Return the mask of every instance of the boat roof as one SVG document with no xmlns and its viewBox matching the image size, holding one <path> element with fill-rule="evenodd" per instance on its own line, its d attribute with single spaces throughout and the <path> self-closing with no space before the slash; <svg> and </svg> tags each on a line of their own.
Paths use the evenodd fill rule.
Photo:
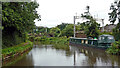
<svg viewBox="0 0 120 68">
<path fill-rule="evenodd" d="M 114 37 L 112 35 L 102 34 L 104 35 L 100 35 L 99 37 L 104 36 L 110 36 Z"/>
<path fill-rule="evenodd" d="M 81 38 L 71 37 L 69 38 L 78 39 L 82 39 L 87 40 L 85 39 L 89 40 L 87 39 L 89 38 Z M 98 40 L 96 39 L 89 39 L 90 40 Z"/>
<path fill-rule="evenodd" d="M 81 38 L 71 37 L 69 38 L 80 39 L 88 39 L 86 38 Z"/>
</svg>

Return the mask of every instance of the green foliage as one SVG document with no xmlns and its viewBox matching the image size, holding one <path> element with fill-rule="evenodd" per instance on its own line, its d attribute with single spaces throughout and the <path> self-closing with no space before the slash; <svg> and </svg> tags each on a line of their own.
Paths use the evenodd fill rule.
<svg viewBox="0 0 120 68">
<path fill-rule="evenodd" d="M 51 44 L 53 44 L 53 47 L 57 49 L 60 49 L 69 50 L 69 44 L 68 46 L 69 42 L 69 38 L 65 37 L 59 37 L 57 38 L 56 37 L 48 39 L 50 40 Z"/>
<path fill-rule="evenodd" d="M 116 41 L 120 40 L 120 23 L 118 23 L 116 27 L 116 28 L 113 29 L 113 34 L 115 38 L 115 40 L 118 40 Z"/>
<path fill-rule="evenodd" d="M 104 31 L 105 32 L 101 32 L 100 35 L 106 34 L 110 35 L 114 35 L 113 34 L 112 32 L 108 32 Z"/>
<path fill-rule="evenodd" d="M 50 34 L 51 34 L 55 37 L 59 37 L 61 33 L 61 30 L 57 27 L 52 27 L 54 28 L 50 29 Z"/>
<path fill-rule="evenodd" d="M 2 23 L 3 29 L 4 27 L 2 34 L 3 44 L 4 48 L 6 46 L 16 45 L 22 42 L 25 42 L 27 38 L 28 38 L 27 33 L 32 31 L 34 27 L 34 22 L 35 24 L 34 20 L 37 19 L 39 19 L 40 16 L 37 14 L 36 7 L 37 9 L 39 5 L 35 2 L 29 2 L 31 3 L 25 2 L 3 2 L 2 5 Z"/>
<path fill-rule="evenodd" d="M 38 37 L 37 36 L 36 41 L 41 43 L 44 44 L 53 44 L 53 47 L 57 49 L 60 49 L 69 50 L 69 45 L 68 47 L 69 42 L 69 38 L 65 37 L 50 37 L 50 38 L 43 36 L 45 37 Z"/>
<path fill-rule="evenodd" d="M 61 36 L 67 36 L 68 37 L 73 36 L 73 26 L 74 25 L 70 24 L 66 26 L 67 27 L 63 29 L 61 33 Z"/>
<path fill-rule="evenodd" d="M 82 31 L 82 29 L 81 25 L 76 25 L 75 28 L 76 26 L 76 31 Z"/>
<path fill-rule="evenodd" d="M 119 9 L 117 8 L 120 6 L 115 6 L 120 4 L 115 2 L 110 6 L 110 10 L 112 10 L 109 14 L 108 12 L 109 17 L 109 21 L 113 24 L 114 24 L 116 20 L 120 13 Z M 113 34 L 115 38 L 115 40 L 118 40 L 116 41 L 120 40 L 120 19 L 118 18 L 119 21 L 118 22 L 117 27 L 113 29 Z"/>
<path fill-rule="evenodd" d="M 39 20 L 39 15 L 37 13 L 35 9 L 38 8 L 39 5 L 35 2 L 29 2 L 31 3 L 25 2 L 6 2 L 2 3 L 2 8 L 3 6 L 2 13 L 2 22 L 3 20 L 2 25 L 5 27 L 3 28 L 9 27 L 13 27 L 20 31 L 21 32 L 25 32 L 26 31 L 27 32 L 31 30 L 33 28 L 34 24 L 34 21 L 37 17 Z"/>
<path fill-rule="evenodd" d="M 35 36 L 29 36 L 28 40 L 32 41 L 33 42 L 35 38 Z"/>
<path fill-rule="evenodd" d="M 87 19 L 89 21 L 84 22 L 81 24 L 82 30 L 84 30 L 86 35 L 88 36 L 86 37 L 91 37 L 95 38 L 96 37 L 97 39 L 100 33 L 99 29 L 100 25 L 100 24 L 97 23 L 95 19 L 94 19 L 92 15 L 91 16 L 89 10 L 90 6 L 88 6 L 86 7 L 87 11 L 88 12 L 84 12 L 84 14 L 81 14 L 81 17 Z"/>
<path fill-rule="evenodd" d="M 45 36 L 41 36 L 43 37 L 35 37 L 35 41 L 43 42 L 47 40 L 47 37 Z"/>
<path fill-rule="evenodd" d="M 33 46 L 32 42 L 29 41 L 29 42 L 19 44 L 19 45 L 14 46 L 3 49 L 2 50 L 2 59 L 3 59 L 8 56 L 13 57 L 15 56 L 15 54 L 24 52 L 26 50 L 32 47 Z"/>
<path fill-rule="evenodd" d="M 12 66 L 10 65 L 14 64 L 22 59 L 24 59 L 22 58 L 26 56 L 26 54 L 28 54 L 30 50 L 22 54 L 22 56 L 18 56 L 14 58 L 10 58 L 10 61 L 7 61 L 7 64 L 4 60 L 2 63 L 2 66 Z"/>
<path fill-rule="evenodd" d="M 93 26 L 88 27 L 88 29 L 86 29 L 85 34 L 88 36 L 86 37 L 98 38 L 99 34 L 99 32 L 98 28 L 97 28 L 92 25 Z"/>
<path fill-rule="evenodd" d="M 113 4 L 110 6 L 110 10 L 112 10 L 112 12 L 108 13 L 109 17 L 109 21 L 113 24 L 115 23 L 117 16 L 117 10 L 118 10 Z M 118 7 L 118 6 L 117 5 L 117 7 Z"/>
<path fill-rule="evenodd" d="M 56 27 L 51 28 L 50 30 L 50 34 L 54 36 L 52 37 L 60 37 L 65 36 L 69 37 L 73 36 L 73 26 L 75 25 L 71 24 L 61 23 L 63 24 L 61 24 Z M 81 25 L 76 25 L 76 31 L 80 31 L 81 29 Z"/>
<path fill-rule="evenodd" d="M 43 27 L 37 27 L 38 31 L 37 32 L 41 33 L 45 33 L 47 31 L 45 30 L 49 28 L 45 27 L 47 28 Z"/>
<path fill-rule="evenodd" d="M 107 53 L 114 54 L 120 54 L 120 41 L 115 41 L 117 42 L 113 43 L 111 47 L 106 50 Z"/>
<path fill-rule="evenodd" d="M 98 24 L 94 18 L 92 16 L 88 15 L 82 15 L 82 17 L 86 17 L 85 18 L 90 20 L 88 21 L 87 21 L 82 24 L 83 30 L 85 30 L 85 35 L 86 33 L 87 37 L 94 37 L 92 38 L 96 37 L 97 39 L 100 33 L 99 29 L 100 25 L 101 24 Z M 84 27 L 84 25 L 85 25 L 85 26 Z"/>
<path fill-rule="evenodd" d="M 67 23 L 63 23 L 59 25 L 56 26 L 62 31 L 68 24 Z"/>
<path fill-rule="evenodd" d="M 80 31 L 85 31 L 89 25 L 89 21 L 85 21 L 87 22 L 79 23 L 78 21 L 78 25 L 80 25 Z"/>
<path fill-rule="evenodd" d="M 19 32 L 15 31 L 11 31 L 5 30 L 8 32 L 4 32 L 3 30 L 2 39 L 2 48 L 10 47 L 11 46 L 16 45 L 20 43 L 24 42 L 24 38 L 20 37 L 20 36 Z"/>
</svg>

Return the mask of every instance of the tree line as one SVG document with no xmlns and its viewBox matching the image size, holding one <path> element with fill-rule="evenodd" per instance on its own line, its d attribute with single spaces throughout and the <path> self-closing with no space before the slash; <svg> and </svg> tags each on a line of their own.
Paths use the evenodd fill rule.
<svg viewBox="0 0 120 68">
<path fill-rule="evenodd" d="M 28 2 L 30 3 L 26 2 L 5 2 L 3 3 L 2 4 L 2 40 L 3 40 L 2 42 L 3 48 L 7 46 L 11 46 L 19 44 L 19 43 L 27 41 L 28 37 L 28 33 L 32 33 L 35 31 L 32 29 L 36 29 L 36 28 L 34 20 L 36 19 L 41 20 L 40 17 L 41 16 L 37 13 L 36 8 L 38 8 L 39 4 L 36 2 Z M 82 14 L 81 13 L 81 17 L 88 19 L 88 21 L 80 23 L 79 21 L 77 25 L 76 26 L 76 31 L 84 31 L 84 33 L 85 33 L 87 37 L 91 37 L 96 38 L 101 34 L 99 28 L 100 30 L 100 23 L 99 25 L 90 13 L 89 11 L 90 7 L 91 6 L 87 6 L 88 11 Z M 63 36 L 72 37 L 73 35 L 73 26 L 74 26 L 73 24 L 63 23 L 59 25 L 58 25 L 55 27 L 51 28 L 38 27 L 38 31 L 35 32 L 38 33 L 44 33 L 46 32 L 46 28 L 47 28 L 47 33 L 48 33 L 54 36 L 55 37 L 59 37 Z M 109 14 L 110 22 L 114 24 L 114 22 L 115 22 L 117 18 L 119 13 L 116 12 L 120 9 L 117 8 L 120 6 L 114 7 L 114 5 L 109 6 L 113 8 L 109 9 L 113 11 L 110 13 Z M 119 21 L 116 28 L 114 28 L 112 34 L 115 38 L 116 40 L 120 40 L 120 21 Z M 118 20 L 120 20 L 119 17 Z M 119 2 L 118 5 L 120 4 Z"/>
<path fill-rule="evenodd" d="M 37 14 L 36 8 L 38 8 L 39 4 L 36 2 L 28 2 L 30 3 L 26 2 L 3 2 L 2 5 L 2 28 L 3 26 L 2 33 L 2 41 L 3 39 L 2 44 L 3 48 L 7 46 L 7 47 L 10 46 L 16 45 L 22 43 L 20 42 L 24 42 L 26 41 L 28 36 L 27 37 L 27 33 L 31 32 L 31 30 L 32 32 L 34 27 L 35 29 L 35 24 L 34 20 L 36 19 L 40 20 L 40 16 L 41 15 Z"/>
</svg>

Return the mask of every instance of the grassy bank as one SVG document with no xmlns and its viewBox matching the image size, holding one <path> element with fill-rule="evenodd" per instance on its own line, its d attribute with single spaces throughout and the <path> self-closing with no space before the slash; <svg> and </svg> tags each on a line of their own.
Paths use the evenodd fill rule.
<svg viewBox="0 0 120 68">
<path fill-rule="evenodd" d="M 26 51 L 25 53 L 21 54 L 23 56 L 15 56 L 14 58 L 10 58 L 9 61 L 2 62 L 2 67 L 4 68 L 4 66 L 11 66 L 11 65 L 16 63 L 16 62 L 20 60 L 24 57 L 27 55 L 25 54 L 28 54 L 30 50 Z"/>
<path fill-rule="evenodd" d="M 18 55 L 20 55 L 29 50 L 32 48 L 33 44 L 32 42 L 28 41 L 29 42 L 22 43 L 18 45 L 14 46 L 8 48 L 2 49 L 2 60 L 4 61 L 12 57 L 14 57 Z"/>
<path fill-rule="evenodd" d="M 120 41 L 115 41 L 117 42 L 113 43 L 111 47 L 106 50 L 107 53 L 115 55 L 120 55 Z"/>
<path fill-rule="evenodd" d="M 44 44 L 53 44 L 53 47 L 57 49 L 60 49 L 69 50 L 69 38 L 65 37 L 48 37 L 45 36 L 41 37 L 36 37 L 35 40 L 36 41 L 40 42 Z"/>
</svg>

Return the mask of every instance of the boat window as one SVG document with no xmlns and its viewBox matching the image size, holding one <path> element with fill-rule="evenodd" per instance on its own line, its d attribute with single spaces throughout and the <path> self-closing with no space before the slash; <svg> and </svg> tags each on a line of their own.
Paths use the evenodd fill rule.
<svg viewBox="0 0 120 68">
<path fill-rule="evenodd" d="M 86 39 L 85 43 L 88 44 L 88 41 Z"/>
<path fill-rule="evenodd" d="M 82 40 L 82 43 L 84 43 L 84 40 Z"/>
<path fill-rule="evenodd" d="M 101 37 L 102 40 L 106 39 L 104 38 L 106 37 Z"/>
<path fill-rule="evenodd" d="M 109 37 L 107 38 L 109 39 L 115 39 L 111 36 Z"/>
<path fill-rule="evenodd" d="M 99 37 L 99 40 L 101 40 L 101 37 Z"/>
<path fill-rule="evenodd" d="M 104 40 L 106 38 L 104 37 L 99 37 L 99 40 Z"/>
</svg>

